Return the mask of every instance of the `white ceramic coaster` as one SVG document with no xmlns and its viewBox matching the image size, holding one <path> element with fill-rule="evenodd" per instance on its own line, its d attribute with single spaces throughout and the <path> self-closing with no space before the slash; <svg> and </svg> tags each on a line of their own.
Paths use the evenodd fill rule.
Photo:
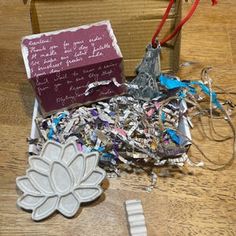
<svg viewBox="0 0 236 236">
<path fill-rule="evenodd" d="M 45 142 L 45 144 L 39 156 L 31 156 L 29 159 L 30 168 L 26 172 L 26 176 L 19 177 L 15 180 L 18 187 L 24 194 L 18 199 L 17 204 L 24 209 L 28 210 L 32 210 L 32 219 L 38 221 L 46 218 L 57 210 L 65 216 L 70 217 L 74 216 L 80 207 L 80 203 L 89 202 L 94 200 L 101 195 L 103 191 L 100 184 L 106 175 L 105 171 L 98 167 L 98 152 L 93 152 L 86 154 L 79 152 L 75 142 L 69 142 L 63 145 L 52 141 Z"/>
<path fill-rule="evenodd" d="M 130 231 L 130 235 L 133 236 L 147 236 L 147 231 L 145 223 L 145 218 L 143 212 L 142 203 L 141 205 L 141 200 L 127 200 L 125 203 L 125 205 L 127 213 L 128 220 Z"/>
</svg>

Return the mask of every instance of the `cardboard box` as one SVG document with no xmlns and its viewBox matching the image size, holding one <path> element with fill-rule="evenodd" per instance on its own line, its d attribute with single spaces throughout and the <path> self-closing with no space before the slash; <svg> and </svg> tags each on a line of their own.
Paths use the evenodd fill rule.
<svg viewBox="0 0 236 236">
<path fill-rule="evenodd" d="M 68 109 L 76 106 L 94 102 L 125 93 L 123 66 L 123 58 L 116 39 L 109 21 L 103 21 L 97 23 L 56 31 L 27 36 L 22 39 L 22 52 L 27 73 L 28 78 L 33 87 L 42 111 L 44 115 L 52 114 L 59 110 L 66 108 Z"/>
<path fill-rule="evenodd" d="M 62 0 L 31 0 L 31 15 L 32 29 L 33 33 L 37 33 L 63 29 L 105 20 L 110 20 L 124 58 L 125 76 L 135 76 L 135 69 L 140 62 L 144 54 L 146 46 L 151 40 L 153 34 L 162 17 L 170 0 L 118 0 Z M 171 41 L 168 47 L 162 47 L 161 58 L 162 71 L 170 71 L 175 72 L 178 68 L 179 64 L 180 42 L 180 33 L 176 38 Z M 181 4 L 182 0 L 177 0 L 173 7 L 160 35 L 161 40 L 165 36 L 172 32 L 176 25 L 179 21 L 181 16 Z"/>
</svg>

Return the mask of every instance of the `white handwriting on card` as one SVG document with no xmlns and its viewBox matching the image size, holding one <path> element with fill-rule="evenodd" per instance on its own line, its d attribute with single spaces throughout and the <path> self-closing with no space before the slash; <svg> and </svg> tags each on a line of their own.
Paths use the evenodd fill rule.
<svg viewBox="0 0 236 236">
<path fill-rule="evenodd" d="M 50 63 L 49 65 L 43 66 L 45 65 L 41 66 L 38 66 L 38 71 L 43 71 L 47 69 L 58 68 L 62 65 L 62 62 L 58 62 L 60 63 L 56 63 L 54 64 Z"/>
<path fill-rule="evenodd" d="M 73 102 L 72 103 L 76 102 L 76 96 L 71 95 L 73 96 L 65 95 L 67 96 L 58 97 L 56 100 L 57 103 L 62 105 L 63 106 L 67 105 L 66 104 L 66 103 L 70 102 L 69 103 Z"/>
<path fill-rule="evenodd" d="M 40 57 L 43 58 L 47 57 L 56 56 L 57 54 L 55 50 L 53 49 L 49 49 L 49 52 L 47 52 L 40 54 Z"/>
<path fill-rule="evenodd" d="M 40 65 L 40 62 L 38 61 L 31 61 L 30 64 L 30 66 L 33 66 Z M 32 70 L 32 72 L 33 72 L 33 71 Z"/>
<path fill-rule="evenodd" d="M 76 77 L 80 74 L 76 71 L 73 71 L 72 75 L 74 76 L 72 77 Z"/>
<path fill-rule="evenodd" d="M 44 65 L 47 64 L 52 64 L 52 63 L 57 61 L 57 59 L 55 58 L 51 58 L 47 59 L 44 59 L 43 63 Z"/>
<path fill-rule="evenodd" d="M 63 106 L 64 106 L 68 103 L 75 103 L 79 97 L 81 97 L 85 95 L 82 93 L 75 93 L 75 95 L 69 95 L 71 96 L 67 95 L 59 97 L 56 99 L 56 103 L 61 104 Z"/>
<path fill-rule="evenodd" d="M 58 69 L 52 69 L 54 68 L 51 69 L 49 74 L 55 73 L 59 73 L 61 71 Z"/>
<path fill-rule="evenodd" d="M 45 39 L 40 38 L 39 40 L 35 41 L 31 41 L 29 42 L 29 46 L 36 46 L 42 44 L 51 43 L 52 39 L 52 37 Z"/>
<path fill-rule="evenodd" d="M 82 75 L 81 77 L 77 77 L 76 80 L 76 82 L 83 81 L 84 79 L 84 77 Z"/>
<path fill-rule="evenodd" d="M 115 93 L 111 90 L 109 88 L 108 90 L 101 92 L 100 91 L 100 95 L 105 96 L 105 97 L 110 95 Z"/>
<path fill-rule="evenodd" d="M 77 49 L 82 50 L 80 49 L 81 47 L 81 43 L 83 45 L 84 44 L 84 40 L 80 40 L 82 41 L 77 41 L 73 42 L 73 49 L 75 50 Z"/>
<path fill-rule="evenodd" d="M 59 72 L 57 73 L 56 74 L 54 79 L 55 83 L 57 81 L 66 80 L 68 78 L 68 74 L 66 73 L 62 74 L 64 73 Z"/>
<path fill-rule="evenodd" d="M 31 57 L 31 60 L 36 59 L 37 55 L 36 53 L 33 53 Z"/>
<path fill-rule="evenodd" d="M 36 81 L 36 86 L 43 86 L 49 83 L 48 80 L 48 78 L 44 78 L 40 80 L 37 76 Z"/>
<path fill-rule="evenodd" d="M 59 88 L 60 87 L 64 84 L 60 83 L 56 83 L 58 84 L 54 84 L 54 91 L 57 92 L 58 92 Z"/>
<path fill-rule="evenodd" d="M 84 90 L 88 87 L 89 83 L 88 81 L 85 85 L 77 85 L 79 86 L 72 85 L 70 86 L 69 91 L 71 92 L 75 91 L 73 92 L 81 90 L 86 91 Z"/>
<path fill-rule="evenodd" d="M 117 65 L 117 63 L 110 63 L 112 64 L 108 64 L 104 65 L 104 69 L 107 69 L 111 67 L 116 67 Z"/>
<path fill-rule="evenodd" d="M 110 75 L 114 72 L 113 71 L 111 68 L 110 70 L 106 70 L 102 71 L 102 72 L 101 76 L 112 76 Z"/>
<path fill-rule="evenodd" d="M 46 50 L 46 48 L 43 44 L 43 46 L 39 48 L 34 47 L 30 47 L 30 52 L 32 53 L 36 53 L 41 52 Z"/>
<path fill-rule="evenodd" d="M 83 74 L 87 74 L 92 72 L 95 71 L 95 68 L 91 68 L 89 69 L 83 69 Z"/>
<path fill-rule="evenodd" d="M 70 39 L 60 40 L 55 40 L 58 35 L 53 35 L 47 38 L 45 35 L 35 41 L 35 40 L 30 41 L 28 45 L 30 53 L 29 57 L 30 61 L 31 75 L 35 76 L 42 75 L 44 71 L 46 74 L 51 73 L 57 73 L 55 72 L 66 70 L 66 68 L 70 68 L 73 66 L 79 67 L 80 63 L 85 61 L 88 59 L 98 58 L 104 56 L 106 50 L 111 48 L 113 44 L 103 41 L 104 35 L 105 34 L 99 35 L 94 35 L 87 38 L 79 39 L 78 40 L 78 36 L 75 41 Z M 101 66 L 98 70 L 102 70 Z"/>
<path fill-rule="evenodd" d="M 89 79 L 94 79 L 96 82 L 99 78 L 99 74 L 97 73 L 92 72 L 92 74 L 91 72 L 88 76 Z"/>
<path fill-rule="evenodd" d="M 40 96 L 43 94 L 41 93 L 49 89 L 49 87 L 37 87 L 38 95 Z"/>
<path fill-rule="evenodd" d="M 65 40 L 63 43 L 64 50 L 68 50 L 68 47 L 71 45 Z"/>
<path fill-rule="evenodd" d="M 91 43 L 102 40 L 102 37 L 101 36 L 97 36 L 94 38 L 89 39 L 90 44 Z"/>
<path fill-rule="evenodd" d="M 69 56 L 61 56 L 61 60 L 65 60 L 69 59 Z"/>
<path fill-rule="evenodd" d="M 71 64 L 72 64 L 80 62 L 83 60 L 82 57 L 78 57 L 78 58 L 70 60 L 66 60 L 66 64 L 68 68 Z"/>
<path fill-rule="evenodd" d="M 91 43 L 92 49 L 92 55 L 89 55 L 88 58 L 90 58 L 99 57 L 104 55 L 104 52 L 103 51 L 107 49 L 110 49 L 111 47 L 111 45 L 107 43 L 106 43 L 102 45 L 96 46 L 95 43 Z"/>
</svg>

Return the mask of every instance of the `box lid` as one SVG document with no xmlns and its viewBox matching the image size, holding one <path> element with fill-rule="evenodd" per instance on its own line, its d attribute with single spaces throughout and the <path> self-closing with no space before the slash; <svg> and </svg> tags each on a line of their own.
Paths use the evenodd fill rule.
<svg viewBox="0 0 236 236">
<path fill-rule="evenodd" d="M 122 58 L 121 52 L 109 21 L 103 21 L 97 23 L 61 30 L 36 34 L 24 37 L 21 44 L 23 56 L 28 78 L 32 78 L 68 70 L 75 68 L 79 68 L 90 65 Z"/>
</svg>

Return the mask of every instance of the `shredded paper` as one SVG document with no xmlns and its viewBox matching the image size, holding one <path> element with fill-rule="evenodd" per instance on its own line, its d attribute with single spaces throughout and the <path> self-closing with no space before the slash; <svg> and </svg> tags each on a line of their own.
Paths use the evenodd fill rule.
<svg viewBox="0 0 236 236">
<path fill-rule="evenodd" d="M 206 76 L 199 81 L 181 80 L 177 77 L 161 73 L 160 70 L 159 59 L 160 47 L 154 48 L 149 44 L 143 60 L 137 70 L 137 75 L 135 79 L 126 84 L 127 88 L 127 95 L 114 97 L 108 100 L 98 102 L 85 106 L 70 110 L 66 110 L 45 118 L 40 116 L 36 117 L 35 121 L 39 134 L 39 138 L 33 139 L 29 139 L 30 144 L 34 145 L 34 150 L 35 154 L 40 153 L 43 144 L 49 140 L 52 140 L 63 144 L 72 139 L 76 142 L 78 150 L 84 153 L 88 153 L 95 151 L 99 153 L 99 165 L 108 172 L 120 175 L 120 171 L 123 167 L 128 171 L 140 169 L 141 171 L 146 166 L 156 167 L 165 165 L 178 166 L 183 166 L 186 162 L 191 163 L 187 154 L 189 148 L 193 142 L 191 136 L 190 130 L 194 128 L 191 119 L 194 116 L 212 113 L 212 109 L 226 116 L 230 119 L 227 112 L 224 107 L 226 103 L 222 103 L 218 100 L 217 95 L 211 88 L 211 80 Z M 203 110 L 199 109 L 202 98 L 209 98 L 210 102 L 210 108 Z M 152 182 L 156 182 L 156 178 L 155 173 L 151 172 Z M 100 82 L 99 87 L 107 83 L 107 81 Z M 92 89 L 98 85 L 91 85 Z M 199 167 L 204 163 L 198 163 Z M 89 95 L 90 86 L 87 91 Z M 115 80 L 110 81 L 116 84 Z"/>
</svg>

